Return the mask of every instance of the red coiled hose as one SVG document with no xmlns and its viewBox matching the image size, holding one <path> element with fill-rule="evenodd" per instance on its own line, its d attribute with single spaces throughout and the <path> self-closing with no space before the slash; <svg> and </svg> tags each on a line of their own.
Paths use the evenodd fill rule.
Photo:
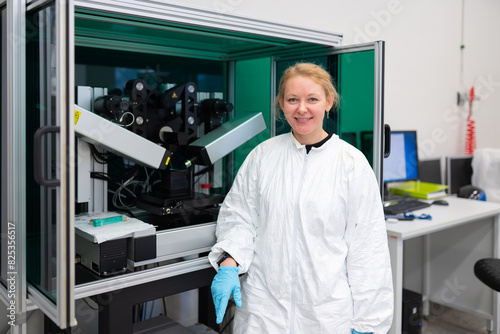
<svg viewBox="0 0 500 334">
<path fill-rule="evenodd" d="M 474 151 L 476 148 L 475 124 L 475 122 L 472 118 L 472 105 L 474 98 L 474 86 L 472 86 L 470 92 L 470 99 L 469 114 L 467 118 L 466 138 L 465 145 L 465 154 L 469 155 L 473 155 Z"/>
</svg>

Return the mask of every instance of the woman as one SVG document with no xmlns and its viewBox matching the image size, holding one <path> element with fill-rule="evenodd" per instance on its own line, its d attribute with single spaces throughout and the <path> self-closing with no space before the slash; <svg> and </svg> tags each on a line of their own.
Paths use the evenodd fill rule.
<svg viewBox="0 0 500 334">
<path fill-rule="evenodd" d="M 291 133 L 277 136 L 262 143 L 251 152 L 241 167 L 219 213 L 216 235 L 217 241 L 208 257 L 217 272 L 212 284 L 212 292 L 217 314 L 217 322 L 221 323 L 231 292 L 238 308 L 235 313 L 234 333 L 387 333 L 392 321 L 393 303 L 392 283 L 384 215 L 378 186 L 371 167 L 361 152 L 322 128 L 324 116 L 337 101 L 337 95 L 328 72 L 315 64 L 299 63 L 287 69 L 281 79 L 277 101 L 292 129 Z M 239 274 L 243 274 L 240 290 Z"/>
</svg>

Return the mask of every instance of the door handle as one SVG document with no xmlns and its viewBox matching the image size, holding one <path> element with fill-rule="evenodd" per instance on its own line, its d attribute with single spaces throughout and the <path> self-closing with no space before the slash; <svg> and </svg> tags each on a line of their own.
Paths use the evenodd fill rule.
<svg viewBox="0 0 500 334">
<path fill-rule="evenodd" d="M 49 180 L 45 179 L 42 173 L 42 140 L 43 136 L 49 133 L 60 133 L 60 126 L 45 126 L 40 128 L 35 132 L 34 137 L 34 177 L 36 182 L 42 186 L 49 188 L 54 188 L 60 186 L 60 180 L 56 179 Z"/>
<path fill-rule="evenodd" d="M 389 125 L 388 124 L 384 124 L 384 158 L 386 158 L 390 156 L 391 150 L 391 129 Z"/>
</svg>

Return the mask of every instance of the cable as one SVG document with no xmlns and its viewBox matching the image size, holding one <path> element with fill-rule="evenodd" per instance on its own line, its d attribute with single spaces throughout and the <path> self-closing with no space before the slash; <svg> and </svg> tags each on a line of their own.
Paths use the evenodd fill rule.
<svg viewBox="0 0 500 334">
<path fill-rule="evenodd" d="M 193 185 L 196 185 L 204 176 L 205 175 L 200 175 L 195 181 L 194 179 Z"/>
<path fill-rule="evenodd" d="M 126 170 L 123 174 L 123 175 L 116 177 L 113 178 L 109 176 L 109 173 L 99 172 L 95 172 L 95 171 L 90 173 L 91 178 L 99 179 L 102 180 L 115 183 L 117 184 L 121 184 L 122 180 L 125 179 L 129 179 L 131 176 L 136 175 L 137 171 L 138 171 L 139 167 L 138 165 L 134 165 Z"/>
<path fill-rule="evenodd" d="M 129 215 L 134 216 L 129 210 L 135 206 L 131 203 L 126 203 L 130 195 L 133 199 L 137 198 L 137 193 L 139 192 L 136 187 L 130 189 L 130 186 L 135 186 L 140 187 L 140 191 L 142 193 L 151 191 L 150 181 L 155 170 L 148 172 L 147 168 L 143 166 L 146 177 L 146 181 L 133 180 L 139 175 L 140 165 L 134 165 L 127 169 L 124 174 L 118 177 L 111 178 L 108 173 L 100 172 L 91 172 L 91 177 L 97 179 L 103 180 L 108 182 L 116 187 L 116 190 L 108 189 L 109 193 L 113 194 L 112 203 L 115 207 L 128 213 Z M 127 181 L 121 181 L 125 179 Z"/>
<path fill-rule="evenodd" d="M 126 111 L 128 112 L 123 113 L 119 120 L 120 126 L 124 127 L 128 127 L 132 125 L 135 121 L 135 116 L 132 112 Z M 128 123 L 130 124 L 121 124 L 125 116 L 126 115 L 130 115 L 132 118 L 131 122 Z"/>
<path fill-rule="evenodd" d="M 137 184 L 138 185 L 143 186 L 143 182 L 141 181 L 132 181 L 135 176 L 135 175 L 130 178 L 130 179 L 126 181 L 116 190 L 112 200 L 113 205 L 118 208 L 120 208 L 129 209 L 133 207 L 133 205 L 128 205 L 123 202 L 122 197 L 127 197 L 123 195 L 121 193 L 122 190 L 126 190 L 128 192 L 135 198 L 137 197 L 133 191 L 127 188 L 128 186 Z M 118 201 L 119 201 L 121 205 L 118 205 Z"/>
<path fill-rule="evenodd" d="M 194 172 L 194 176 L 197 176 L 202 175 L 208 172 L 213 169 L 213 165 L 209 165 L 211 166 L 208 166 L 202 169 L 195 173 Z"/>
<path fill-rule="evenodd" d="M 106 164 L 118 158 L 118 156 L 112 153 L 106 152 L 99 152 L 96 147 L 92 144 L 88 144 L 91 150 L 92 155 L 95 161 L 101 164 Z"/>
<path fill-rule="evenodd" d="M 475 129 L 475 122 L 471 117 L 471 115 L 468 115 L 467 120 L 466 140 L 465 147 L 465 154 L 469 155 L 473 155 L 476 148 Z"/>
<path fill-rule="evenodd" d="M 166 301 L 166 297 L 164 297 L 162 298 L 163 304 L 164 315 L 167 316 L 167 312 Z"/>
<path fill-rule="evenodd" d="M 137 193 L 139 192 L 136 187 L 130 189 L 129 186 L 139 186 L 141 194 L 151 192 L 153 185 L 162 180 L 156 180 L 151 185 L 153 174 L 157 171 L 153 169 L 149 173 L 148 168 L 144 167 L 145 181 L 133 180 L 133 179 L 138 176 L 139 170 L 142 167 L 136 164 L 128 168 L 121 176 L 115 177 L 111 177 L 109 173 L 101 172 L 90 172 L 91 179 L 92 178 L 106 181 L 116 186 L 116 190 L 108 189 L 108 192 L 113 193 L 112 202 L 114 207 L 131 213 L 129 209 L 134 208 L 133 199 L 137 198 Z M 106 164 L 114 160 L 119 157 L 111 153 L 107 153 L 99 152 L 94 145 L 89 144 L 94 159 L 99 163 Z M 132 200 L 128 200 L 131 195 Z M 128 194 L 124 194 L 125 191 Z"/>
<path fill-rule="evenodd" d="M 99 311 L 99 308 L 98 307 L 96 308 L 90 305 L 88 301 L 87 302 L 86 298 L 81 299 L 86 303 L 89 308 L 96 311 Z"/>
<path fill-rule="evenodd" d="M 464 82 L 463 76 L 464 68 L 464 60 L 463 62 L 464 54 L 464 47 L 465 49 L 464 40 L 464 35 L 465 15 L 465 0 L 462 0 L 462 7 L 461 28 L 461 37 L 460 42 L 461 40 L 460 51 L 461 49 L 460 56 L 460 85 L 465 88 L 466 86 Z"/>
<path fill-rule="evenodd" d="M 149 182 L 156 170 L 153 169 L 150 174 L 149 172 L 148 174 L 148 170 L 145 166 L 144 169 L 146 175 L 146 179 L 144 182 L 143 188 L 142 191 L 144 193 L 151 192 L 152 188 L 152 184 L 151 186 Z"/>
<path fill-rule="evenodd" d="M 474 86 L 472 86 L 470 90 L 469 105 L 469 114 L 467 118 L 466 140 L 465 143 L 465 154 L 469 155 L 473 155 L 474 152 L 476 148 L 476 140 L 475 121 L 472 119 L 473 107 L 472 107 L 475 96 L 474 91 Z"/>
</svg>

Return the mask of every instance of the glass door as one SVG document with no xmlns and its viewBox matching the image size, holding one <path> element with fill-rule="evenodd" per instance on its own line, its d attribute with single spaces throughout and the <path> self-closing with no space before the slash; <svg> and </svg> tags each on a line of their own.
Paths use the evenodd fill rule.
<svg viewBox="0 0 500 334">
<path fill-rule="evenodd" d="M 27 32 L 26 37 L 26 159 L 27 163 L 26 180 L 26 202 L 30 204 L 26 211 L 26 249 L 28 296 L 50 319 L 62 329 L 75 325 L 74 304 L 74 156 L 73 104 L 74 98 L 74 10 L 72 1 L 45 1 L 41 7 L 37 2 L 36 8 L 28 8 L 26 19 Z"/>
<path fill-rule="evenodd" d="M 277 93 L 279 80 L 284 70 L 289 66 L 299 61 L 312 62 L 321 65 L 330 72 L 335 82 L 340 98 L 337 108 L 329 112 L 329 118 L 325 118 L 324 128 L 328 131 L 332 132 L 359 149 L 363 152 L 373 168 L 382 192 L 383 188 L 382 174 L 383 148 L 383 95 L 384 73 L 384 42 L 380 41 L 372 43 L 332 48 L 322 54 L 314 53 L 307 53 L 275 57 L 273 62 L 274 84 L 275 90 L 273 96 L 273 101 Z M 275 114 L 272 116 L 275 121 L 271 123 L 271 135 L 277 135 L 290 131 L 290 128 L 282 116 L 277 118 Z"/>
</svg>

